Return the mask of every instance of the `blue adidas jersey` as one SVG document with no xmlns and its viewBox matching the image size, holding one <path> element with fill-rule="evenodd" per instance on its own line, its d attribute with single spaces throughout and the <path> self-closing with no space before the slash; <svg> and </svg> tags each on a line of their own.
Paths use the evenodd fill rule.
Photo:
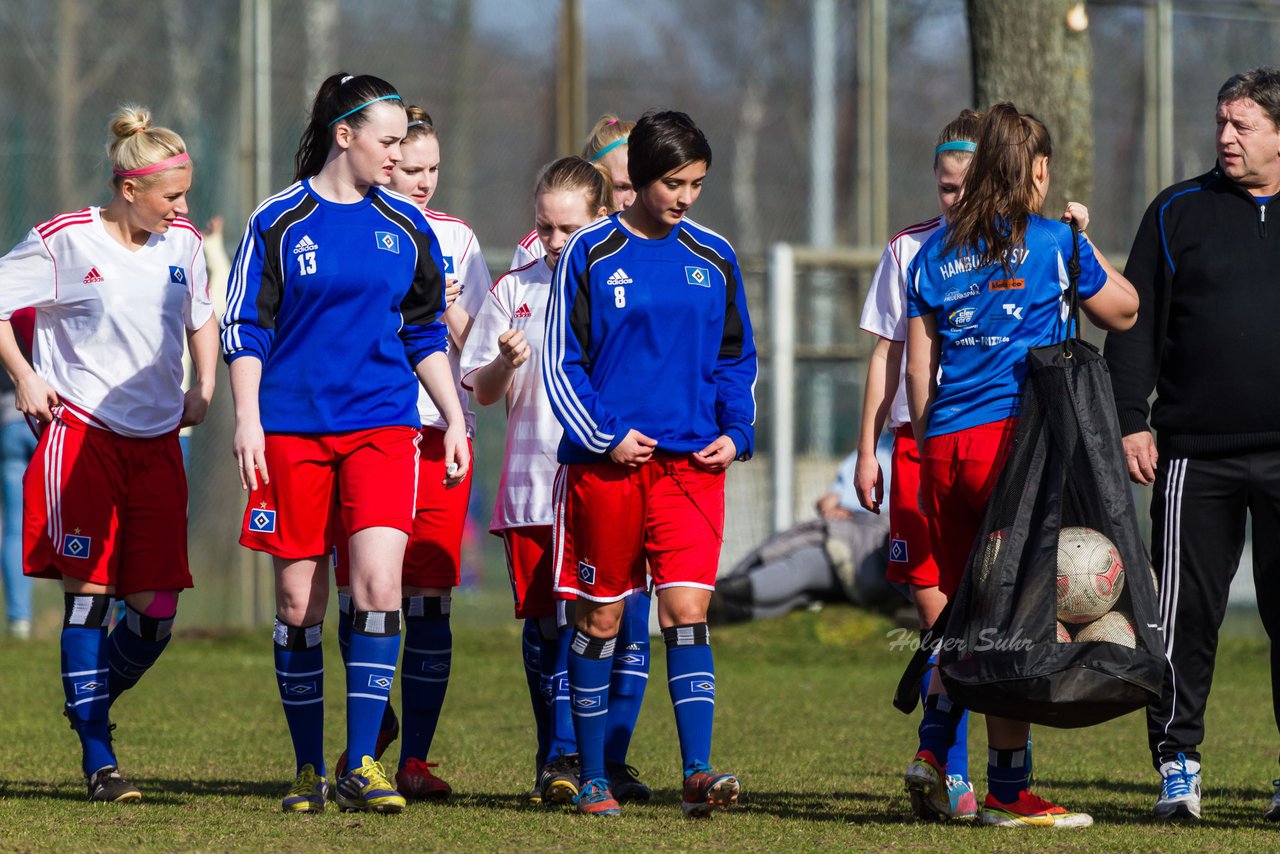
<svg viewBox="0 0 1280 854">
<path fill-rule="evenodd" d="M 1063 340 L 1066 331 L 1068 275 L 1066 270 L 1071 254 L 1070 226 L 1033 215 L 1028 222 L 1025 245 L 1014 249 L 1009 271 L 1000 261 L 945 250 L 946 228 L 938 231 L 919 251 L 908 269 L 908 316 L 934 316 L 941 341 L 941 376 L 929 415 L 927 436 L 941 435 L 1017 415 L 1022 382 L 1027 370 L 1027 349 Z M 1087 241 L 1079 237 L 1081 274 L 1078 283 L 1080 300 L 1091 298 L 1104 286 L 1108 278 Z"/>
<path fill-rule="evenodd" d="M 664 238 L 650 241 L 627 231 L 614 215 L 575 232 L 563 251 L 555 271 L 548 310 L 543 375 L 554 412 L 566 430 L 557 455 L 562 464 L 600 461 L 633 428 L 658 441 L 658 450 L 680 454 L 699 451 L 723 434 L 733 439 L 740 459 L 750 458 L 754 448 L 756 353 L 743 284 L 733 248 L 721 236 L 685 219 Z"/>
<path fill-rule="evenodd" d="M 263 203 L 252 215 L 237 252 L 228 287 L 228 305 L 223 321 L 222 346 L 226 362 L 250 355 L 264 363 L 260 391 L 262 427 L 269 432 L 324 434 L 394 425 L 419 426 L 416 380 L 411 368 L 431 353 L 446 349 L 443 261 L 438 242 L 420 209 L 410 200 L 375 186 L 360 203 L 340 204 L 321 199 L 304 179 Z"/>
</svg>

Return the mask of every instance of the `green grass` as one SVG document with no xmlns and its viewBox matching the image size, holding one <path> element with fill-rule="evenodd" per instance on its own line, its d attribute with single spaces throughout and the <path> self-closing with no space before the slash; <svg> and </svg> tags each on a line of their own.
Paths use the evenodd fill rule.
<svg viewBox="0 0 1280 854">
<path fill-rule="evenodd" d="M 458 794 L 446 805 L 413 805 L 398 818 L 339 813 L 334 807 L 319 816 L 283 816 L 277 805 L 292 772 L 291 752 L 273 681 L 268 632 L 221 638 L 178 637 L 152 673 L 114 709 L 117 748 L 126 774 L 145 792 L 142 805 L 107 807 L 88 805 L 78 769 L 78 744 L 61 716 L 57 641 L 0 642 L 0 680 L 7 706 L 0 720 L 0 850 L 326 850 L 364 846 L 390 850 L 495 851 L 577 849 L 668 851 L 804 851 L 866 849 L 1132 851 L 1257 851 L 1277 848 L 1276 829 L 1259 820 L 1275 767 L 1276 730 L 1271 711 L 1267 645 L 1245 632 L 1224 637 L 1208 719 L 1205 820 L 1196 826 L 1165 826 L 1149 817 L 1156 781 L 1147 756 L 1143 718 L 1136 714 L 1087 731 L 1035 730 L 1037 773 L 1043 794 L 1095 815 L 1096 827 L 1080 831 L 1018 831 L 920 824 L 910 819 L 900 777 L 915 745 L 915 720 L 893 710 L 888 701 L 905 657 L 888 649 L 889 622 L 846 607 L 714 631 L 719 691 L 714 759 L 742 777 L 744 792 L 740 808 L 700 823 L 680 817 L 676 741 L 660 653 L 630 759 L 655 788 L 654 804 L 627 808 L 619 820 L 600 820 L 525 805 L 522 795 L 531 785 L 533 740 L 515 622 L 497 622 L 488 600 L 478 599 L 458 609 L 454 676 L 432 758 Z M 327 730 L 328 756 L 341 752 L 341 708 L 331 701 Z M 341 674 L 335 654 L 329 658 L 329 697 L 340 697 Z M 985 740 L 975 727 L 972 767 L 982 779 Z M 489 610 L 484 620 L 464 614 L 471 607 Z"/>
</svg>

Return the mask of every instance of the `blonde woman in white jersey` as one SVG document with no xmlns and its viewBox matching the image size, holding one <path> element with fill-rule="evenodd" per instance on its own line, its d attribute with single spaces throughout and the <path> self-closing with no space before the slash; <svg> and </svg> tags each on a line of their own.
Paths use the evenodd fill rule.
<svg viewBox="0 0 1280 854">
<path fill-rule="evenodd" d="M 154 125 L 146 108 L 125 105 L 111 119 L 108 153 L 113 170 L 110 203 L 60 215 L 32 229 L 26 239 L 0 260 L 0 359 L 16 385 L 17 406 L 42 432 L 24 482 L 24 569 L 27 575 L 62 579 L 65 606 L 60 655 L 66 714 L 81 741 L 83 769 L 91 802 L 139 801 L 142 793 L 120 774 L 109 731 L 109 706 L 153 665 L 169 641 L 180 591 L 192 586 L 187 553 L 187 488 L 178 438 L 178 427 L 203 422 L 213 393 L 218 343 L 198 229 L 185 217 L 193 167 L 181 136 Z M 20 308 L 37 308 L 33 367 L 20 352 L 8 319 Z M 184 338 L 189 342 L 196 375 L 190 391 L 182 392 Z M 125 600 L 125 616 L 108 636 L 107 629 L 113 596 Z"/>
<path fill-rule="evenodd" d="M 402 747 L 396 775 L 396 788 L 407 800 L 444 799 L 452 793 L 451 785 L 432 772 L 438 765 L 427 760 L 450 677 L 452 642 L 450 623 L 451 591 L 460 581 L 461 543 L 472 484 L 471 469 L 459 485 L 446 487 L 435 473 L 445 464 L 444 443 L 446 421 L 425 391 L 419 388 L 418 409 L 423 425 L 419 451 L 424 464 L 419 470 L 416 513 L 403 564 L 402 589 L 405 632 L 402 664 L 401 721 L 388 703 L 377 745 L 378 756 L 398 734 Z M 450 333 L 448 355 L 465 419 L 469 445 L 474 434 L 475 420 L 466 389 L 461 386 L 459 359 L 475 316 L 482 305 L 491 282 L 478 240 L 466 222 L 427 207 L 437 188 L 441 159 L 440 138 L 429 114 L 419 106 L 407 106 L 408 131 L 401 145 L 402 158 L 393 170 L 389 189 L 408 197 L 421 208 L 439 242 L 449 283 L 450 308 L 442 315 Z M 340 604 L 339 637 L 343 655 L 347 654 L 352 617 L 349 590 L 349 565 L 342 536 L 335 547 L 334 562 Z M 345 755 L 339 759 L 338 775 L 345 772 Z"/>
<path fill-rule="evenodd" d="M 627 141 L 635 123 L 623 120 L 613 114 L 605 114 L 599 118 L 588 135 L 581 152 L 581 157 L 594 164 L 608 176 L 611 184 L 612 202 L 608 213 L 614 213 L 630 206 L 636 194 L 628 172 Z M 510 269 L 515 270 L 545 256 L 546 252 L 535 228 L 519 241 L 513 255 Z"/>
<path fill-rule="evenodd" d="M 464 383 L 482 406 L 505 400 L 508 421 L 505 458 L 490 531 L 504 539 L 517 619 L 524 620 L 524 662 L 538 733 L 538 783 L 532 799 L 548 803 L 567 803 L 578 793 L 576 745 L 566 689 L 556 690 L 566 677 L 569 632 L 558 631 L 557 605 L 552 588 L 553 483 L 558 466 L 556 453 L 563 430 L 552 411 L 542 381 L 540 362 L 553 269 L 570 234 L 610 211 L 610 186 L 601 171 L 580 157 L 566 157 L 543 169 L 535 188 L 535 231 L 546 254 L 507 273 L 494 284 L 477 316 L 462 359 Z"/>
</svg>

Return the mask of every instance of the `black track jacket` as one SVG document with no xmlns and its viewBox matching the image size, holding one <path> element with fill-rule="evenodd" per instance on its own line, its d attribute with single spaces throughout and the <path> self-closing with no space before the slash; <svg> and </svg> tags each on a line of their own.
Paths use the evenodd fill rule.
<svg viewBox="0 0 1280 854">
<path fill-rule="evenodd" d="M 1180 458 L 1206 458 L 1280 447 L 1280 205 L 1262 204 L 1217 169 L 1167 188 L 1152 202 L 1141 221 L 1125 271 L 1141 299 L 1135 327 L 1106 337 L 1105 356 L 1111 371 L 1120 424 L 1124 435 L 1155 428 L 1160 454 Z M 1153 409 L 1147 403 L 1153 387 L 1157 393 Z"/>
</svg>

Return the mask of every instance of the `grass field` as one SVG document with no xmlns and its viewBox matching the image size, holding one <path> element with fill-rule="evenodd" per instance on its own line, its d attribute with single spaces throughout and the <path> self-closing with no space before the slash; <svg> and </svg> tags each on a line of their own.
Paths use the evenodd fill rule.
<svg viewBox="0 0 1280 854">
<path fill-rule="evenodd" d="M 1250 635 L 1224 638 L 1208 721 L 1204 821 L 1194 826 L 1166 826 L 1149 817 L 1155 788 L 1140 714 L 1085 731 L 1035 730 L 1038 788 L 1045 795 L 1095 815 L 1096 827 L 1078 831 L 1018 831 L 920 824 L 911 819 L 900 776 L 915 745 L 915 723 L 888 704 L 906 653 L 888 650 L 889 621 L 843 606 L 714 632 L 719 682 L 714 760 L 743 779 L 742 805 L 709 821 L 691 822 L 680 817 L 676 741 L 660 653 L 630 759 L 656 789 L 652 805 L 628 808 L 614 821 L 527 806 L 521 794 L 531 785 L 533 741 L 514 624 L 470 619 L 458 608 L 454 678 L 432 757 L 458 794 L 445 805 L 413 805 L 399 817 L 341 814 L 334 807 L 319 816 L 285 816 L 277 806 L 293 770 L 290 747 L 271 672 L 269 632 L 223 638 L 178 637 L 152 673 L 114 708 L 117 748 L 126 774 L 145 792 L 143 804 L 119 807 L 90 806 L 78 770 L 78 744 L 60 714 L 57 643 L 52 638 L 23 645 L 0 640 L 0 680 L 8 706 L 0 719 L 4 761 L 0 784 L 0 850 L 374 850 L 498 851 L 576 849 L 667 851 L 799 851 L 869 849 L 1120 851 L 1259 851 L 1280 849 L 1280 829 L 1260 821 L 1274 772 L 1277 741 L 1271 710 L 1266 643 Z M 341 704 L 331 702 L 327 730 L 329 756 L 341 751 Z M 975 729 L 972 767 L 980 781 L 985 773 L 984 739 Z M 340 697 L 342 681 L 336 653 L 329 660 L 329 698 Z"/>
</svg>

